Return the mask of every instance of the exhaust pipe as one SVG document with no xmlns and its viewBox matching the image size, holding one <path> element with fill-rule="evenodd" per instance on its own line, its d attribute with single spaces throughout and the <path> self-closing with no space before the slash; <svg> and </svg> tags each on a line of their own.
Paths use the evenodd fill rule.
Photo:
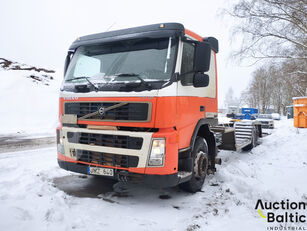
<svg viewBox="0 0 307 231">
<path fill-rule="evenodd" d="M 221 158 L 215 158 L 215 164 L 220 165 L 222 164 L 222 162 Z"/>
</svg>

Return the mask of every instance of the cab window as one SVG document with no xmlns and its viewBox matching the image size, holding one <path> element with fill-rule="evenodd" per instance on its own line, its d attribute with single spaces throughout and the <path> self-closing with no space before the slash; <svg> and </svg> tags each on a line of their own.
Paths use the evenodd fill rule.
<svg viewBox="0 0 307 231">
<path fill-rule="evenodd" d="M 183 42 L 183 50 L 182 57 L 181 72 L 182 76 L 181 83 L 183 86 L 188 86 L 193 85 L 193 78 L 194 74 L 193 70 L 194 60 L 194 54 L 195 48 L 193 43 Z"/>
</svg>

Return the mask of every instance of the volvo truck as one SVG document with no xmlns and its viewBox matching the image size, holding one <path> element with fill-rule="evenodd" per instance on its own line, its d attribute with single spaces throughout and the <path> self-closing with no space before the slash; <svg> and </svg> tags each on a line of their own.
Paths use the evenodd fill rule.
<svg viewBox="0 0 307 231">
<path fill-rule="evenodd" d="M 217 77 L 217 66 L 218 40 L 213 37 L 203 37 L 187 29 L 180 23 L 163 23 L 158 24 L 107 32 L 84 36 L 76 39 L 69 48 L 64 67 L 64 78 L 60 93 L 59 104 L 59 118 L 60 124 L 57 128 L 57 158 L 60 167 L 69 171 L 85 174 L 98 175 L 120 181 L 134 182 L 160 188 L 178 185 L 187 191 L 196 192 L 202 188 L 206 175 L 216 172 L 215 165 L 222 162 L 217 156 L 218 149 L 238 150 L 251 148 L 256 145 L 257 139 L 261 134 L 261 126 L 255 121 L 248 121 L 227 125 L 218 124 Z"/>
</svg>

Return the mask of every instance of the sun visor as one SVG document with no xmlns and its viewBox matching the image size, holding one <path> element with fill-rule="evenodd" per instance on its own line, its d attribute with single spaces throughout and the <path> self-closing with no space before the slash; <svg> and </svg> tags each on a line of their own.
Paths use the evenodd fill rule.
<svg viewBox="0 0 307 231">
<path fill-rule="evenodd" d="M 82 45 L 91 45 L 105 43 L 117 42 L 126 40 L 130 40 L 146 38 L 159 38 L 183 36 L 184 32 L 184 28 L 183 25 L 176 23 L 167 23 L 165 24 L 159 24 L 148 26 L 133 28 L 115 31 L 107 32 L 96 34 L 81 37 L 74 41 L 72 45 L 70 46 L 69 50 L 74 50 L 78 47 Z"/>
</svg>

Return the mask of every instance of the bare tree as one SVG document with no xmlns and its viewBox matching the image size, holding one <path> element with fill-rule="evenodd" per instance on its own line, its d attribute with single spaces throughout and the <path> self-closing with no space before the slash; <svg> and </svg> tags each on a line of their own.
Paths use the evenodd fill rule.
<svg viewBox="0 0 307 231">
<path fill-rule="evenodd" d="M 294 95 L 292 96 L 302 96 L 307 95 L 307 63 L 302 60 L 290 60 L 292 61 L 282 63 L 282 67 L 280 71 L 282 72 L 288 87 L 292 88 L 293 93 Z"/>
<path fill-rule="evenodd" d="M 234 52 L 234 56 L 241 60 L 248 58 L 252 58 L 257 61 L 265 59 L 270 59 L 270 63 L 265 64 L 253 73 L 252 80 L 249 87 L 242 95 L 250 106 L 258 107 L 261 112 L 265 112 L 268 108 L 274 107 L 277 112 L 285 111 L 285 107 L 292 104 L 292 97 L 307 95 L 307 0 L 240 0 L 227 12 L 235 18 L 238 19 L 238 23 L 235 27 L 235 35 L 238 33 L 244 36 L 240 49 Z"/>
<path fill-rule="evenodd" d="M 252 107 L 257 107 L 263 114 L 270 108 L 275 110 L 276 112 L 281 113 L 281 112 L 285 113 L 286 107 L 292 104 L 292 98 L 295 96 L 302 96 L 306 94 L 305 90 L 307 87 L 307 79 L 305 75 L 297 71 L 297 67 L 298 63 L 293 60 L 291 62 L 287 62 L 269 63 L 260 67 L 253 73 L 251 81 L 248 88 L 241 94 L 241 98 L 244 98 L 246 103 Z"/>
<path fill-rule="evenodd" d="M 271 103 L 271 89 L 270 76 L 269 72 L 266 68 L 262 67 L 261 67 L 254 72 L 254 78 L 252 82 L 251 86 L 253 89 L 253 94 L 256 98 L 258 102 L 258 107 L 262 113 L 265 113 L 268 108 L 270 107 Z"/>
<path fill-rule="evenodd" d="M 250 57 L 258 59 L 271 58 L 304 59 L 303 60 L 307 61 L 307 0 L 241 0 L 239 3 L 235 4 L 229 12 L 229 14 L 238 19 L 240 24 L 235 27 L 235 32 L 244 34 L 244 40 L 242 43 L 241 49 L 234 54 L 240 58 Z"/>
</svg>

